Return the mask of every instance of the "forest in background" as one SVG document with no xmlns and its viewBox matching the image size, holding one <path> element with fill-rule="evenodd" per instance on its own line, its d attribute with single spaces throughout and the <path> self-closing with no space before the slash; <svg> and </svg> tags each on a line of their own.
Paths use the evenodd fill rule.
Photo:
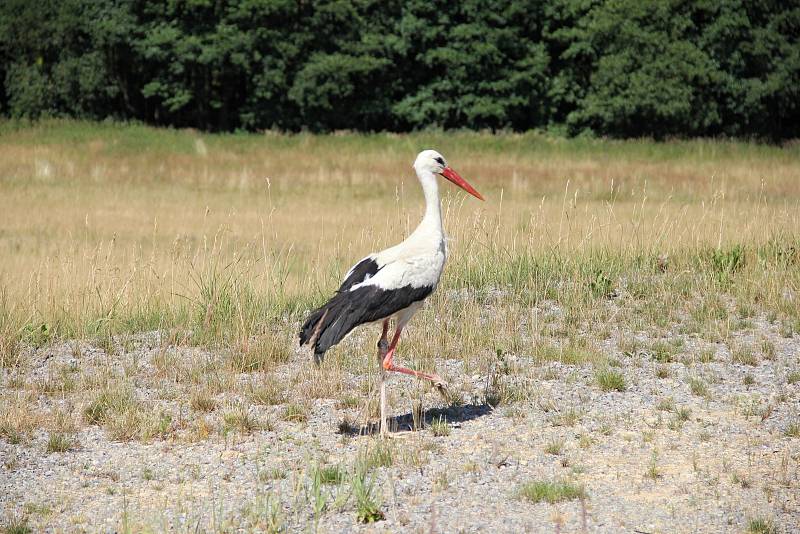
<svg viewBox="0 0 800 534">
<path fill-rule="evenodd" d="M 800 137 L 800 2 L 745 0 L 682 1 L 586 0 L 466 2 L 377 0 L 337 1 L 257 0 L 176 0 L 160 1 L 82 0 L 4 0 L 0 5 L 0 114 L 12 118 L 68 117 L 96 120 L 111 119 L 216 131 L 279 129 L 289 131 L 409 131 L 436 127 L 522 131 L 540 129 L 562 135 L 598 135 L 616 137 L 654 137 L 732 136 L 777 141 Z"/>
</svg>

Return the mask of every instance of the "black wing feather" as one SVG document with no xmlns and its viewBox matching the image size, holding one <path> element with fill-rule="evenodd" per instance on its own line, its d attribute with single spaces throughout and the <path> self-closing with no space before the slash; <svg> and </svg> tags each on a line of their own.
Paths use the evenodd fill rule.
<svg viewBox="0 0 800 534">
<path fill-rule="evenodd" d="M 338 290 L 339 293 L 347 291 L 354 285 L 358 284 L 365 281 L 376 274 L 380 269 L 376 261 L 370 257 L 366 257 L 354 266 L 351 269 L 348 275 Z"/>
<path fill-rule="evenodd" d="M 389 290 L 373 285 L 366 285 L 350 291 L 338 292 L 324 305 L 310 314 L 300 331 L 300 346 L 313 341 L 315 358 L 319 363 L 327 350 L 339 342 L 357 326 L 389 317 L 413 304 L 426 298 L 433 291 L 433 287 L 405 287 Z"/>
</svg>

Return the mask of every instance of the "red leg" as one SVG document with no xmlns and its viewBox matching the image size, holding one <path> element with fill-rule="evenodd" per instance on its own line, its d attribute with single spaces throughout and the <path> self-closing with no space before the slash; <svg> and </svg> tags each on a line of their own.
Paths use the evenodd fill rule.
<svg viewBox="0 0 800 534">
<path fill-rule="evenodd" d="M 437 375 L 433 375 L 398 366 L 393 364 L 393 357 L 403 328 L 399 326 L 394 335 L 387 354 L 383 361 L 383 368 L 386 370 L 406 374 L 431 381 L 435 386 L 442 386 L 446 383 Z"/>
</svg>

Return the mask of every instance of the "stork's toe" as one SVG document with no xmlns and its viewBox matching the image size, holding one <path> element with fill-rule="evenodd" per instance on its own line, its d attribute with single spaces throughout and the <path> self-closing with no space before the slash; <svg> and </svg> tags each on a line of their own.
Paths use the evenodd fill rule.
<svg viewBox="0 0 800 534">
<path fill-rule="evenodd" d="M 432 382 L 434 387 L 442 394 L 446 394 L 449 386 L 448 383 L 439 377 L 437 377 L 437 379 L 433 381 Z"/>
</svg>

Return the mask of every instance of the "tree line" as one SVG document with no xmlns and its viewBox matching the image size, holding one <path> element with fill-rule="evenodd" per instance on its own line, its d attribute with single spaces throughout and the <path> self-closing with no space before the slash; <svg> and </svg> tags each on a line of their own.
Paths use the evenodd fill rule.
<svg viewBox="0 0 800 534">
<path fill-rule="evenodd" d="M 327 131 L 339 129 L 404 131 L 431 127 L 516 130 L 545 129 L 568 135 L 594 134 L 617 137 L 732 136 L 777 140 L 800 137 L 800 1 L 756 0 L 515 0 L 454 2 L 435 0 L 38 0 L 3 0 L 0 4 L 0 113 L 8 117 L 33 119 L 45 116 L 127 120 L 216 131 L 269 129 Z"/>
</svg>

